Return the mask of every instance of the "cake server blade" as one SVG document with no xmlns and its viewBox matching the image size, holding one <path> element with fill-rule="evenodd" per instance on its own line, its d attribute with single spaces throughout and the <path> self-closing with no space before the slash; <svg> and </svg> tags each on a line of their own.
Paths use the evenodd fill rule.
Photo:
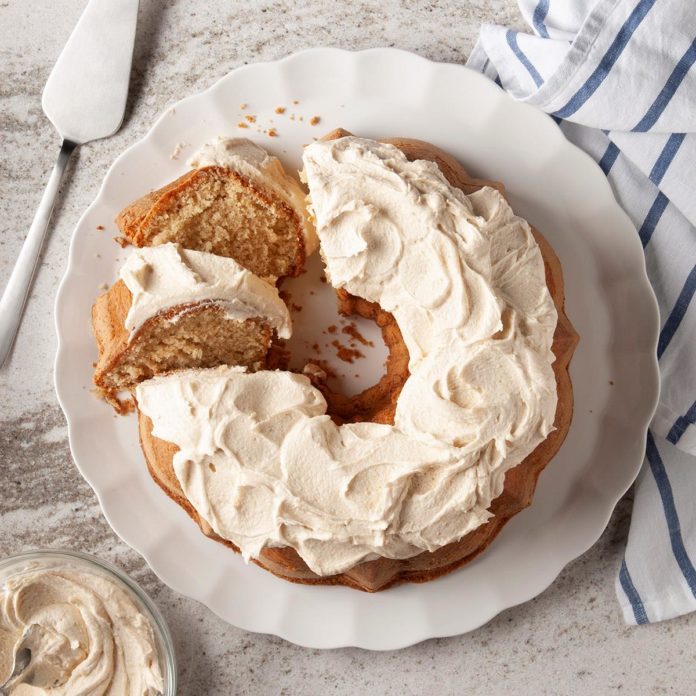
<svg viewBox="0 0 696 696">
<path fill-rule="evenodd" d="M 0 367 L 9 355 L 18 329 L 57 193 L 71 154 L 77 146 L 111 135 L 119 129 L 125 112 L 138 11 L 139 0 L 90 0 L 51 72 L 43 93 L 42 104 L 44 111 L 62 138 L 58 160 L 52 172 L 33 221 L 0 301 Z"/>
</svg>

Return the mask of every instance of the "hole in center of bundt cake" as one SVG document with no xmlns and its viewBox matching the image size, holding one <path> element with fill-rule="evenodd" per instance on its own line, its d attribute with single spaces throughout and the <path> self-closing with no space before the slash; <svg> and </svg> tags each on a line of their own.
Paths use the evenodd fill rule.
<svg viewBox="0 0 696 696">
<path fill-rule="evenodd" d="M 329 414 L 338 423 L 366 421 L 393 423 L 396 400 L 408 376 L 408 352 L 394 318 L 375 304 L 333 288 L 327 281 L 319 253 L 307 259 L 305 270 L 299 277 L 284 279 L 280 287 L 281 295 L 290 309 L 293 323 L 293 336 L 286 342 L 275 342 L 269 355 L 269 367 L 304 372 L 323 393 L 327 401 Z"/>
</svg>

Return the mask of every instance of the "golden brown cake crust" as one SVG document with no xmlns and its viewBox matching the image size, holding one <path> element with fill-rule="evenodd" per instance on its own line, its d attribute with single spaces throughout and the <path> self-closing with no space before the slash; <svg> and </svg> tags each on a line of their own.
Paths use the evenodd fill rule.
<svg viewBox="0 0 696 696">
<path fill-rule="evenodd" d="M 388 350 L 384 374 L 377 383 L 357 394 L 349 396 L 331 390 L 324 380 L 310 377 L 314 385 L 321 391 L 327 402 L 327 412 L 338 425 L 350 422 L 372 422 L 393 425 L 397 400 L 405 383 L 410 375 L 408 367 L 409 361 L 409 353 L 393 315 L 381 309 L 379 305 L 350 294 L 343 289 L 336 290 L 339 312 L 345 316 L 359 316 L 373 321 L 380 327 L 383 340 Z"/>
<path fill-rule="evenodd" d="M 105 293 L 99 296 L 92 307 L 92 326 L 98 350 L 98 358 L 93 378 L 93 382 L 99 395 L 114 407 L 121 415 L 133 409 L 133 401 L 121 401 L 115 392 L 106 386 L 104 379 L 105 374 L 112 369 L 127 345 L 130 332 L 125 328 L 124 323 L 132 301 L 132 295 L 124 283 L 120 279 Z"/>
<path fill-rule="evenodd" d="M 562 444 L 570 425 L 573 409 L 572 387 L 568 371 L 569 363 L 579 338 L 564 311 L 564 287 L 560 263 L 548 242 L 536 229 L 532 228 L 544 260 L 547 285 L 558 312 L 558 319 L 552 349 L 556 359 L 553 365 L 557 386 L 558 400 L 553 431 L 521 464 L 507 472 L 502 494 L 491 503 L 493 518 L 456 542 L 449 544 L 434 552 L 424 552 L 412 558 L 400 560 L 381 558 L 360 563 L 344 573 L 326 577 L 315 575 L 293 548 L 265 548 L 254 563 L 280 577 L 289 581 L 307 584 L 341 585 L 370 592 L 379 591 L 403 582 L 426 582 L 450 572 L 469 562 L 488 547 L 509 519 L 531 503 L 538 477 Z M 152 435 L 152 422 L 139 411 L 140 440 L 150 473 L 159 486 L 198 523 L 203 533 L 237 551 L 234 544 L 218 536 L 198 514 L 184 495 L 172 467 L 172 461 L 177 448 L 174 444 L 160 440 Z M 397 138 L 384 140 L 400 148 L 409 159 L 428 159 L 436 162 L 450 183 L 469 194 L 483 186 L 491 186 L 504 193 L 504 187 L 498 182 L 473 179 L 453 157 L 424 141 Z M 365 317 L 380 310 L 352 304 L 354 310 Z M 338 138 L 349 133 L 340 129 L 327 135 L 326 139 Z M 382 412 L 383 422 L 389 422 L 389 413 Z M 400 363 L 394 374 L 403 374 Z M 348 295 L 342 301 L 351 301 Z"/>
</svg>

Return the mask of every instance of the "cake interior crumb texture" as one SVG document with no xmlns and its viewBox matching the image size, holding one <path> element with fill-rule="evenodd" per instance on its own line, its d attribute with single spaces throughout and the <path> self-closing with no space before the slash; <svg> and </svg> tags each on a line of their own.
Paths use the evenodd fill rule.
<svg viewBox="0 0 696 696">
<path fill-rule="evenodd" d="M 125 235 L 138 246 L 147 246 L 176 241 L 185 248 L 208 252 L 232 258 L 257 275 L 264 278 L 297 275 L 304 260 L 301 221 L 288 205 L 268 192 L 261 192 L 229 170 L 217 167 L 209 167 L 188 173 L 169 186 L 150 195 L 148 201 L 136 202 L 119 216 L 119 223 Z"/>
<path fill-rule="evenodd" d="M 117 387 L 128 388 L 143 380 L 164 372 L 192 367 L 207 368 L 224 364 L 257 367 L 263 361 L 270 336 L 268 330 L 255 320 L 240 321 L 221 317 L 222 311 L 218 308 L 202 308 L 192 310 L 175 321 L 155 322 L 150 326 L 146 326 L 130 347 L 111 375 Z"/>
<path fill-rule="evenodd" d="M 238 320 L 226 317 L 223 308 L 213 303 L 176 307 L 147 321 L 124 347 L 123 341 L 127 336 L 112 337 L 105 342 L 112 350 L 102 354 L 95 375 L 95 385 L 104 392 L 108 400 L 114 401 L 116 392 L 130 390 L 139 383 L 156 375 L 179 369 L 216 367 L 224 364 L 245 366 L 256 370 L 262 365 L 270 343 L 272 331 L 268 325 L 257 319 Z"/>
</svg>

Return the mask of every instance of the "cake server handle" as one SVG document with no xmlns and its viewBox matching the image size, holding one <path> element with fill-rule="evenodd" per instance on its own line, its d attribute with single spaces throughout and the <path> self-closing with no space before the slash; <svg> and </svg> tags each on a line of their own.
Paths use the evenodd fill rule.
<svg viewBox="0 0 696 696">
<path fill-rule="evenodd" d="M 62 143 L 58 157 L 30 228 L 0 301 L 0 367 L 4 364 L 10 352 L 20 325 L 26 301 L 40 254 L 57 194 L 70 156 L 77 145 L 66 138 Z"/>
</svg>

